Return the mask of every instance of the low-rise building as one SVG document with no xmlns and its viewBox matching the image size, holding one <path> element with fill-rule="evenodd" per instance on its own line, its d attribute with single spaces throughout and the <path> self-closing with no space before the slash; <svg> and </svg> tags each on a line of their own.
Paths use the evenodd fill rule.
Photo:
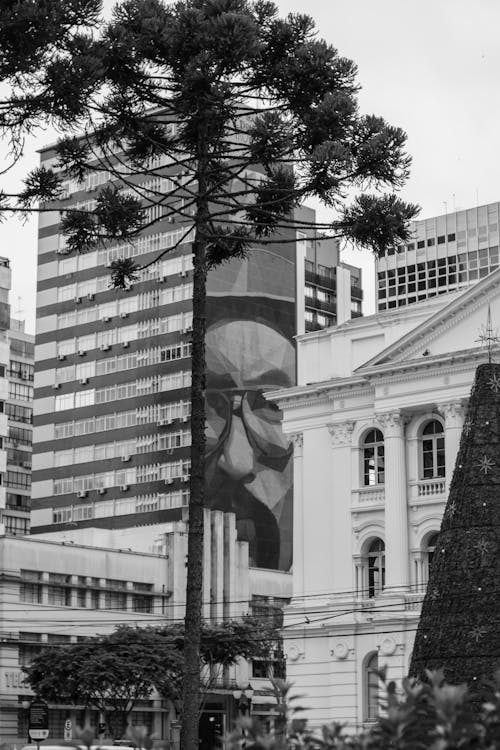
<svg viewBox="0 0 500 750">
<path fill-rule="evenodd" d="M 185 601 L 187 538 L 186 522 L 182 520 L 172 524 L 150 527 L 114 532 L 108 529 L 82 529 L 51 535 L 26 537 L 4 536 L 0 538 L 0 624 L 2 635 L 0 643 L 0 737 L 4 741 L 24 744 L 27 737 L 27 703 L 33 696 L 25 683 L 22 669 L 40 649 L 51 644 L 72 643 L 83 637 L 111 631 L 119 624 L 159 625 L 183 618 Z M 259 606 L 271 608 L 288 601 L 291 593 L 291 575 L 282 572 L 248 568 L 248 543 L 237 541 L 235 516 L 217 511 L 206 511 L 206 534 L 204 576 L 204 617 L 213 622 L 240 616 Z M 272 701 L 266 693 L 267 673 L 259 664 L 242 663 L 226 671 L 207 699 L 202 727 L 227 729 L 238 712 L 233 691 L 252 683 L 254 711 L 265 717 L 272 715 Z M 156 695 L 150 701 L 142 702 L 133 714 L 132 722 L 145 724 L 161 738 L 169 738 L 173 715 L 168 705 Z M 63 740 L 65 722 L 70 718 L 73 726 L 83 723 L 85 706 L 50 705 L 50 740 Z M 95 713 L 90 717 L 95 725 L 99 719 Z"/>
<path fill-rule="evenodd" d="M 407 673 L 415 631 L 461 435 L 465 411 L 476 367 L 488 357 L 481 339 L 491 309 L 493 324 L 500 323 L 500 271 L 496 271 L 464 291 L 348 322 L 338 327 L 298 337 L 298 386 L 266 395 L 282 408 L 284 431 L 294 439 L 294 542 L 293 599 L 285 614 L 287 677 L 294 685 L 311 721 L 316 724 L 337 720 L 358 726 L 374 718 L 379 709 L 377 669 L 387 664 L 389 677 L 399 679 Z"/>
</svg>

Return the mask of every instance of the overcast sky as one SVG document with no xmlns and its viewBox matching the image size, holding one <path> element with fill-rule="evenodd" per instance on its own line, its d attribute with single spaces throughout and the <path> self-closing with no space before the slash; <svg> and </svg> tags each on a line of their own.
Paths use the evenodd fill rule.
<svg viewBox="0 0 500 750">
<path fill-rule="evenodd" d="M 358 64 L 361 111 L 384 116 L 390 123 L 404 128 L 408 135 L 408 149 L 413 158 L 411 178 L 402 195 L 405 199 L 420 204 L 422 218 L 499 200 L 500 150 L 500 98 L 497 93 L 500 74 L 500 45 L 497 38 L 500 25 L 500 3 L 495 0 L 314 0 L 279 0 L 281 12 L 307 12 L 315 19 L 319 34 Z M 28 330 L 34 331 L 36 261 L 36 220 L 23 225 L 17 220 L 9 220 L 0 225 L 0 254 L 10 258 L 13 272 L 12 310 L 14 315 L 26 318 Z M 41 133 L 27 144 L 25 161 L 0 180 L 6 192 L 16 189 L 19 176 L 37 162 L 36 148 L 55 139 L 53 133 Z M 371 259 L 360 253 L 345 252 L 344 260 L 364 268 L 367 299 L 365 314 L 373 311 L 373 279 Z"/>
</svg>

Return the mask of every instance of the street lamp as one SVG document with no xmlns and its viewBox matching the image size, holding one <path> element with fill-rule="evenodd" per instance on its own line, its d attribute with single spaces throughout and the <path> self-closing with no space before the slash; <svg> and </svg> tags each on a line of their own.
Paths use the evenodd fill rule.
<svg viewBox="0 0 500 750">
<path fill-rule="evenodd" d="M 27 742 L 31 745 L 31 737 L 29 733 L 29 712 L 31 701 L 26 699 L 21 701 L 21 706 L 23 710 L 23 718 L 26 724 L 27 738 Z"/>
<path fill-rule="evenodd" d="M 239 713 L 243 716 L 247 715 L 250 716 L 251 714 L 252 699 L 254 694 L 254 690 L 250 683 L 246 688 L 242 689 L 241 688 L 237 688 L 233 690 L 233 696 L 237 703 Z"/>
</svg>

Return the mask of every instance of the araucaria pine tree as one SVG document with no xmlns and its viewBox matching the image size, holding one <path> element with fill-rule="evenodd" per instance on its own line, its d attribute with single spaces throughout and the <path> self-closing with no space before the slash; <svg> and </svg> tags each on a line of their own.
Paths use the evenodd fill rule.
<svg viewBox="0 0 500 750">
<path fill-rule="evenodd" d="M 332 210 L 331 220 L 320 227 L 326 236 L 344 237 L 376 253 L 408 239 L 407 223 L 418 211 L 391 193 L 405 183 L 409 168 L 405 133 L 377 116 L 360 114 L 357 102 L 356 66 L 317 36 L 313 21 L 304 14 L 280 18 L 275 4 L 263 0 L 184 0 L 170 5 L 162 0 L 127 0 L 116 7 L 110 22 L 103 22 L 98 32 L 84 30 L 71 46 L 37 73 L 30 94 L 50 101 L 54 121 L 71 134 L 57 146 L 59 171 L 41 168 L 29 176 L 21 205 L 30 207 L 37 200 L 61 211 L 61 229 L 67 236 L 67 252 L 83 253 L 115 236 L 126 242 L 158 220 L 176 225 L 176 242 L 138 263 L 138 253 L 126 252 L 114 262 L 112 278 L 116 288 L 132 283 L 144 269 L 182 243 L 191 242 L 193 258 L 193 288 L 191 461 L 182 742 L 185 748 L 197 748 L 205 471 L 205 374 L 206 278 L 211 269 L 279 241 L 295 241 L 295 230 L 314 231 L 319 227 L 295 223 L 295 209 L 306 199 L 319 199 Z M 97 170 L 112 180 L 95 193 L 95 207 L 69 210 L 50 202 L 61 197 L 61 177 L 78 181 Z M 383 189 L 380 195 L 363 192 Z M 348 205 L 346 195 L 356 195 Z"/>
<path fill-rule="evenodd" d="M 426 680 L 426 670 L 444 669 L 445 680 L 453 684 L 467 683 L 473 690 L 489 680 L 500 663 L 500 364 L 490 363 L 478 366 L 466 417 L 448 499 L 430 571 L 428 584 L 414 646 L 410 673 Z"/>
</svg>

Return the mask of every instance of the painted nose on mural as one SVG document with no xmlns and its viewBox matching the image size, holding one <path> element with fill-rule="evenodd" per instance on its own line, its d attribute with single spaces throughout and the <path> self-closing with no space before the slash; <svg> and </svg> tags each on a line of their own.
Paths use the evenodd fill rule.
<svg viewBox="0 0 500 750">
<path fill-rule="evenodd" d="M 233 479 L 249 483 L 255 479 L 254 466 L 254 453 L 252 447 L 249 442 L 242 420 L 239 416 L 233 415 L 229 433 L 224 444 L 224 449 L 219 458 L 219 467 Z"/>
</svg>

